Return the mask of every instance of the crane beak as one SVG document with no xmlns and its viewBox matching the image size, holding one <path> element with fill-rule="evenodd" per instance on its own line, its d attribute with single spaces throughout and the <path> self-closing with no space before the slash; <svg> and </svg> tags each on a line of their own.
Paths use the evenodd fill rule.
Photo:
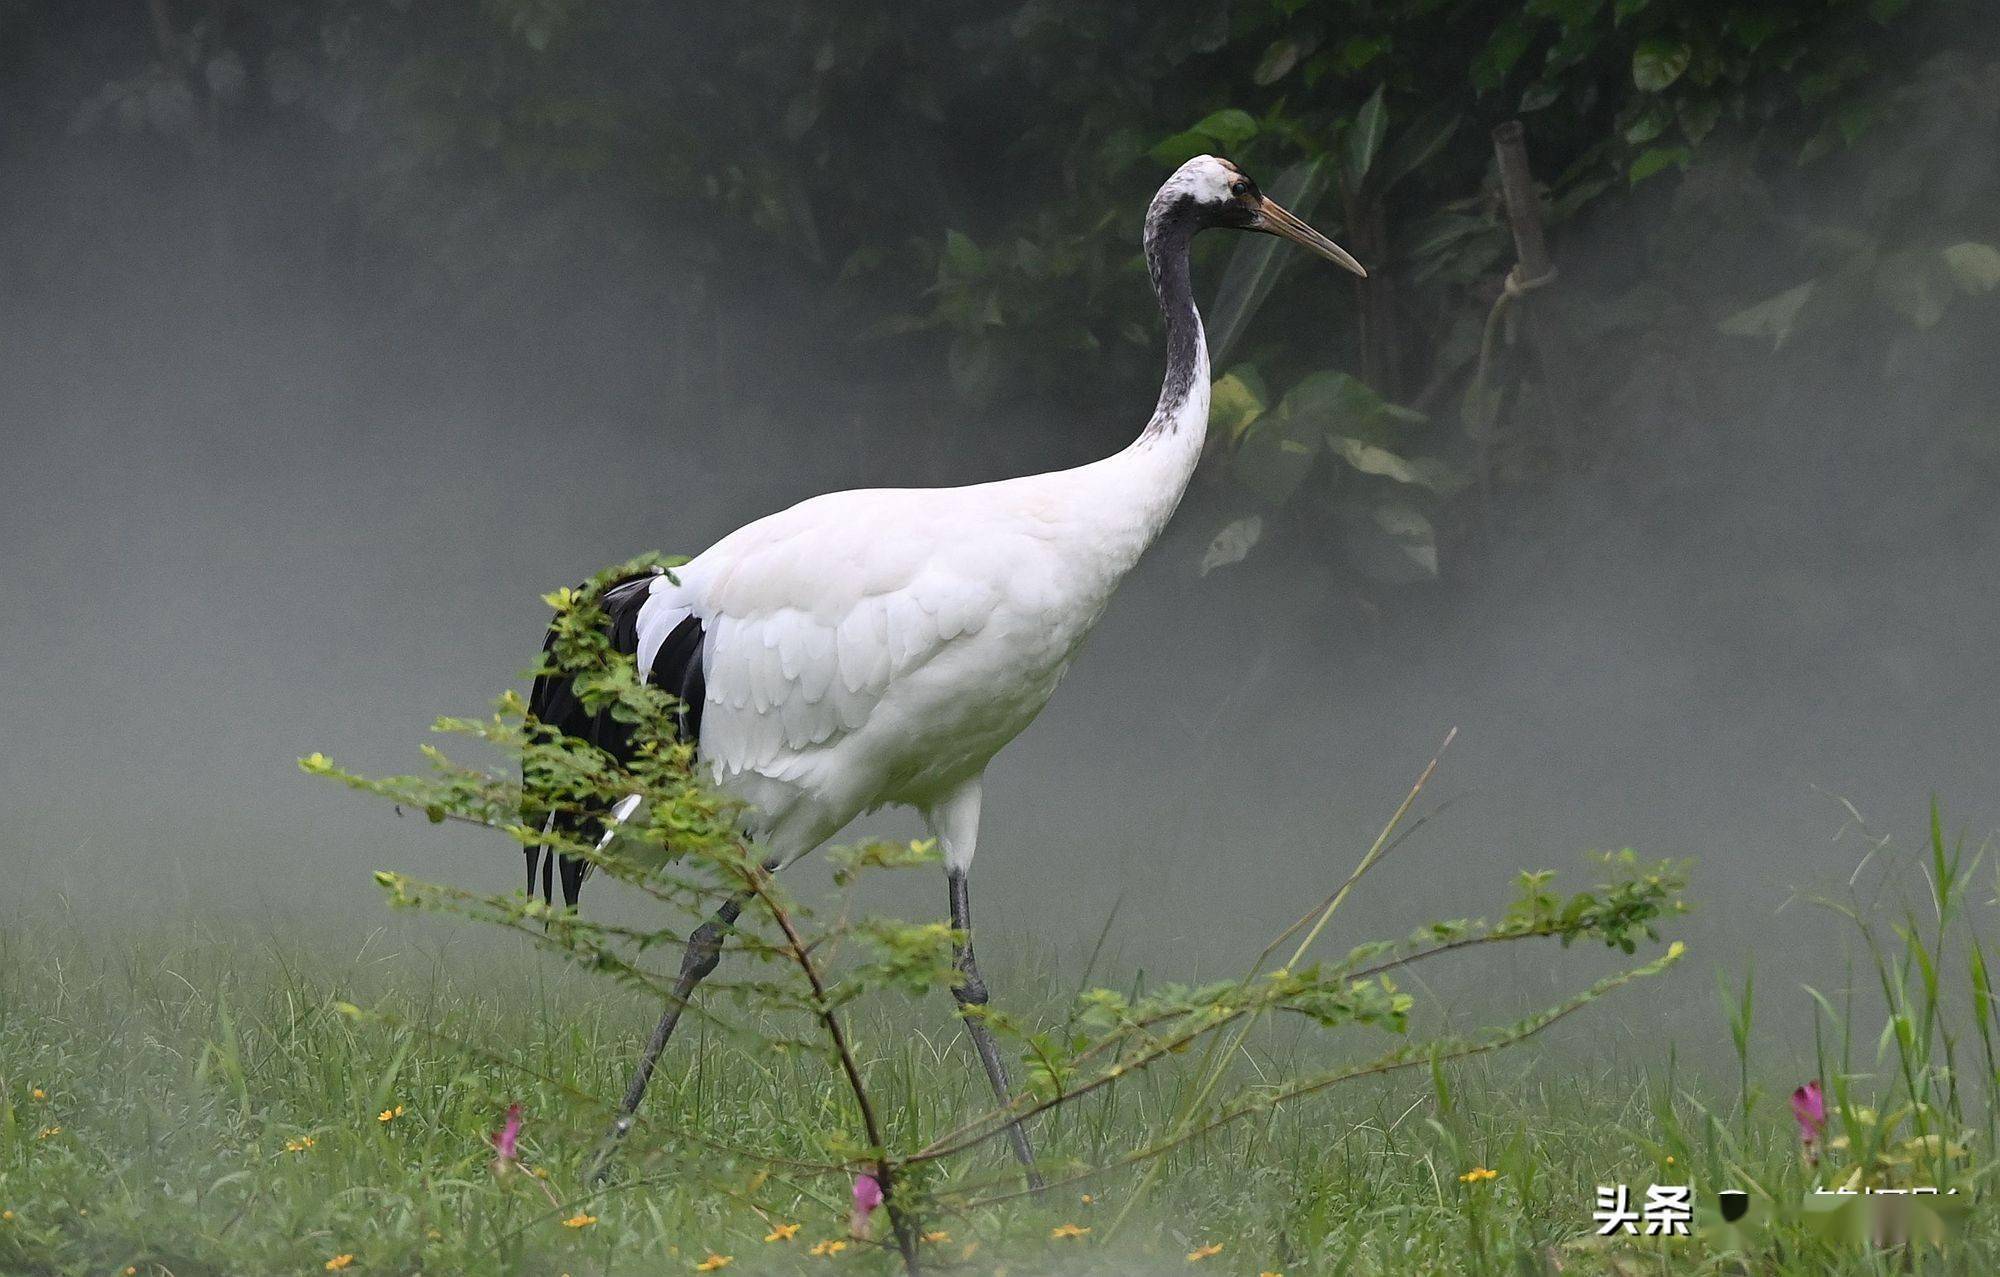
<svg viewBox="0 0 2000 1277">
<path fill-rule="evenodd" d="M 1358 276 L 1366 278 L 1368 272 L 1350 253 L 1309 226 L 1266 196 L 1257 208 L 1251 229 L 1288 239 L 1343 267 Z"/>
</svg>

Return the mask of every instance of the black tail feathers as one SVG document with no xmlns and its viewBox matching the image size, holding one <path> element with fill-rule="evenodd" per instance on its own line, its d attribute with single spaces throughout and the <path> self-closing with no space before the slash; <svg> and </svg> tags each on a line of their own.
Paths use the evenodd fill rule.
<svg viewBox="0 0 2000 1277">
<path fill-rule="evenodd" d="M 587 713 L 575 693 L 570 676 L 552 669 L 536 676 L 529 699 L 530 718 L 570 736 L 585 740 L 623 761 L 632 756 L 631 727 L 614 719 L 607 709 Z M 690 615 L 675 627 L 641 675 L 682 702 L 675 722 L 681 739 L 698 741 L 705 682 L 701 661 L 704 635 L 699 619 Z M 652 585 L 664 572 L 656 567 L 648 572 L 623 578 L 605 587 L 597 600 L 606 617 L 605 632 L 615 651 L 636 658 L 640 616 L 652 598 Z M 584 858 L 560 854 L 545 844 L 525 848 L 529 895 L 539 892 L 553 907 L 555 879 L 560 872 L 565 907 L 575 908 L 591 865 Z M 618 822 L 604 820 L 609 804 L 601 804 L 581 818 L 530 805 L 527 823 L 574 837 L 591 824 L 606 832 Z M 553 628 L 544 640 L 545 664 L 553 662 L 556 635 Z"/>
</svg>

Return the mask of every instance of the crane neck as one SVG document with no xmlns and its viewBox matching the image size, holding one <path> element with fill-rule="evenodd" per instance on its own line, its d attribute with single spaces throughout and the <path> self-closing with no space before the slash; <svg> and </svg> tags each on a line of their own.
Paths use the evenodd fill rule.
<svg viewBox="0 0 2000 1277">
<path fill-rule="evenodd" d="M 1209 392 L 1209 364 L 1204 331 L 1193 297 L 1189 259 L 1192 238 L 1197 228 L 1191 209 L 1186 204 L 1172 205 L 1156 201 L 1147 218 L 1144 241 L 1145 257 L 1167 330 L 1167 363 L 1159 401 L 1139 441 L 1173 438 L 1185 445 L 1189 434 L 1197 452 L 1207 424 Z"/>
</svg>

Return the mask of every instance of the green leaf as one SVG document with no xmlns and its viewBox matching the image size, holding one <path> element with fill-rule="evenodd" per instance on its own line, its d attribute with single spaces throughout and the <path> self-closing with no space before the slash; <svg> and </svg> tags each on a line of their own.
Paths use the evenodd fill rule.
<svg viewBox="0 0 2000 1277">
<path fill-rule="evenodd" d="M 1439 108 L 1420 116 L 1397 135 L 1380 160 L 1377 181 L 1378 190 L 1385 192 L 1422 167 L 1438 154 L 1454 134 L 1462 118 L 1447 108 Z"/>
<path fill-rule="evenodd" d="M 1883 259 L 1876 269 L 1875 284 L 1877 296 L 1894 311 L 1920 330 L 1928 330 L 1941 321 L 1949 304 L 1955 279 L 1942 256 L 1910 250 L 1893 254 Z"/>
<path fill-rule="evenodd" d="M 1342 532 L 1343 546 L 1354 565 L 1371 578 L 1393 584 L 1408 584 L 1437 576 L 1438 566 L 1435 531 L 1429 519 L 1414 507 L 1402 502 L 1387 502 L 1346 520 Z"/>
<path fill-rule="evenodd" d="M 1664 101 L 1651 100 L 1646 102 L 1642 110 L 1625 129 L 1624 138 L 1629 144 L 1640 145 L 1650 142 L 1659 137 L 1673 117 L 1673 112 Z"/>
<path fill-rule="evenodd" d="M 1258 127 L 1255 119 L 1245 111 L 1235 108 L 1227 108 L 1213 113 L 1194 125 L 1190 131 L 1211 139 L 1224 149 L 1238 147 L 1256 134 Z"/>
<path fill-rule="evenodd" d="M 1346 40 L 1337 51 L 1335 56 L 1342 69 L 1350 73 L 1359 72 L 1388 50 L 1389 42 L 1384 38 L 1372 36 L 1358 36 Z"/>
<path fill-rule="evenodd" d="M 1191 130 L 1169 136 L 1153 146 L 1148 152 L 1149 156 L 1165 167 L 1177 168 L 1188 160 L 1207 152 L 1211 146 L 1211 138 Z"/>
<path fill-rule="evenodd" d="M 1209 424 L 1211 430 L 1220 430 L 1232 443 L 1240 437 L 1244 430 L 1265 411 L 1264 389 L 1254 367 L 1243 365 L 1215 381 L 1212 385 Z"/>
<path fill-rule="evenodd" d="M 1293 256 L 1285 242 L 1270 235 L 1242 235 L 1218 289 L 1207 331 L 1212 361 L 1221 364 L 1270 294 L 1283 267 Z M 1273 200 L 1309 222 L 1328 188 L 1330 167 L 1324 155 L 1295 164 L 1281 173 L 1268 190 Z"/>
<path fill-rule="evenodd" d="M 947 230 L 943 260 L 952 274 L 963 276 L 976 276 L 984 273 L 986 265 L 985 255 L 971 238 L 958 230 Z"/>
<path fill-rule="evenodd" d="M 1396 482 L 1422 487 L 1444 494 L 1456 488 L 1455 477 L 1446 465 L 1431 458 L 1407 459 L 1383 447 L 1354 438 L 1337 436 L 1329 439 L 1329 444 L 1348 464 L 1361 473 L 1388 478 Z"/>
<path fill-rule="evenodd" d="M 1543 80 L 1530 85 L 1523 94 L 1517 109 L 1524 114 L 1546 109 L 1560 99 L 1563 87 L 1557 81 Z"/>
<path fill-rule="evenodd" d="M 1381 395 L 1360 379 L 1345 372 L 1328 370 L 1312 374 L 1295 384 L 1281 400 L 1278 411 L 1287 419 L 1314 422 L 1327 431 L 1345 433 L 1350 426 L 1372 420 L 1385 406 Z"/>
<path fill-rule="evenodd" d="M 1747 337 L 1771 337 L 1774 351 L 1783 346 L 1793 334 L 1801 312 L 1814 293 L 1816 283 L 1808 281 L 1771 297 L 1726 318 L 1717 326 L 1724 335 Z"/>
<path fill-rule="evenodd" d="M 1253 83 L 1261 86 L 1272 84 L 1286 75 L 1296 66 L 1302 50 L 1297 42 L 1289 38 L 1282 38 L 1272 43 L 1267 49 L 1252 74 Z"/>
<path fill-rule="evenodd" d="M 1754 52 L 1783 28 L 1783 20 L 1777 15 L 1753 9 L 1740 9 L 1731 14 L 1725 25 L 1739 45 L 1746 51 Z"/>
<path fill-rule="evenodd" d="M 1475 89 L 1483 93 L 1499 87 L 1531 43 L 1531 34 L 1519 16 L 1509 16 L 1498 25 L 1484 48 L 1475 56 L 1469 73 Z"/>
<path fill-rule="evenodd" d="M 1307 430 L 1273 414 L 1267 414 L 1253 423 L 1241 440 L 1230 462 L 1233 476 L 1248 489 L 1274 506 L 1283 506 L 1290 500 L 1311 470 L 1321 449 L 1321 440 L 1317 431 Z"/>
<path fill-rule="evenodd" d="M 1382 147 L 1388 127 L 1388 113 L 1385 101 L 1386 84 L 1379 86 L 1358 111 L 1347 135 L 1347 175 L 1350 189 L 1360 188 Z"/>
<path fill-rule="evenodd" d="M 1978 242 L 1964 242 L 1944 248 L 1941 254 L 1954 283 L 1963 293 L 1974 294 L 1989 292 L 2000 286 L 2000 247 L 1991 244 Z"/>
<path fill-rule="evenodd" d="M 1633 186 L 1671 166 L 1685 167 L 1691 158 L 1691 152 L 1687 146 L 1666 146 L 1650 148 L 1642 153 L 1633 161 L 1628 172 L 1628 183 Z"/>
<path fill-rule="evenodd" d="M 1216 569 L 1242 561 L 1262 538 L 1263 522 L 1261 516 L 1252 515 L 1233 521 L 1219 530 L 1204 553 L 1199 565 L 1199 575 L 1205 576 Z"/>
<path fill-rule="evenodd" d="M 1646 8 L 1651 0 L 1617 0 L 1614 12 L 1614 25 L 1621 25 L 1628 18 L 1637 14 Z"/>
<path fill-rule="evenodd" d="M 1717 98 L 1704 98 L 1682 101 L 1677 112 L 1683 134 L 1691 144 L 1699 145 L 1710 133 L 1720 118 L 1723 107 Z"/>
<path fill-rule="evenodd" d="M 1632 76 L 1635 86 L 1646 92 L 1660 92 L 1669 87 L 1685 73 L 1692 59 L 1692 49 L 1688 42 L 1650 36 L 1635 49 L 1632 60 Z"/>
</svg>

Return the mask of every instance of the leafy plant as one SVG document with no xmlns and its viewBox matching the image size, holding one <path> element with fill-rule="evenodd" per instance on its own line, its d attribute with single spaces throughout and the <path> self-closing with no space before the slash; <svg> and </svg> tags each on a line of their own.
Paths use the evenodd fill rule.
<svg viewBox="0 0 2000 1277">
<path fill-rule="evenodd" d="M 1628 954 L 1682 909 L 1683 867 L 1641 864 L 1630 852 L 1603 860 L 1610 876 L 1601 886 L 1559 898 L 1548 874 L 1523 875 L 1520 896 L 1499 920 L 1436 923 L 1398 941 L 1361 945 L 1338 959 L 1315 958 L 1312 952 L 1337 910 L 1396 844 L 1398 831 L 1437 764 L 1434 759 L 1351 874 L 1322 902 L 1281 933 L 1239 978 L 1200 987 L 1166 984 L 1138 993 L 1086 988 L 1061 1033 L 1020 1024 L 990 1006 L 979 1013 L 1025 1051 L 1031 1084 L 1024 1095 L 941 1130 L 924 1128 L 916 1114 L 885 1112 L 848 1017 L 859 1001 L 889 992 L 944 992 L 958 980 L 950 928 L 860 913 L 850 892 L 865 875 L 931 864 L 932 846 L 872 845 L 835 853 L 841 908 L 828 914 L 787 893 L 740 835 L 736 804 L 699 781 L 688 746 L 671 741 L 676 703 L 610 650 L 595 597 L 605 584 L 637 569 L 671 563 L 654 555 L 547 597 L 557 613 L 547 667 L 571 673 L 581 701 L 633 727 L 639 745 L 628 762 L 534 723 L 511 692 L 489 718 L 440 720 L 439 731 L 472 740 L 517 763 L 526 780 L 460 765 L 429 746 L 430 773 L 374 779 L 346 771 L 318 754 L 301 761 L 304 769 L 443 819 L 470 822 L 527 846 L 549 843 L 679 915 L 702 917 L 717 898 L 741 894 L 751 903 L 730 941 L 754 974 L 710 986 L 747 1013 L 733 1018 L 709 1005 L 687 1008 L 723 1030 L 756 1037 L 762 1025 L 790 1020 L 810 1031 L 767 1039 L 767 1045 L 813 1061 L 840 1077 L 851 1104 L 828 1117 L 805 1150 L 722 1148 L 692 1132 L 699 1149 L 657 1149 L 690 1175 L 738 1185 L 737 1163 L 782 1166 L 791 1177 L 872 1177 L 886 1199 L 895 1247 L 908 1271 L 919 1267 L 927 1219 L 993 1206 L 1019 1194 L 1001 1181 L 938 1173 L 1018 1123 L 1126 1084 L 1143 1073 L 1195 1061 L 1171 1128 L 1144 1147 L 1109 1152 L 1101 1161 L 1050 1167 L 1056 1184 L 1076 1183 L 1123 1168 L 1143 1167 L 1149 1184 L 1167 1153 L 1220 1127 L 1358 1079 L 1492 1052 L 1518 1043 L 1630 981 L 1660 972 L 1681 956 L 1681 945 L 1520 1020 L 1461 1034 L 1412 1036 L 1415 1001 L 1393 978 L 1412 964 L 1469 949 L 1533 939 L 1597 940 Z M 650 965 L 650 954 L 680 948 L 679 927 L 633 927 L 553 911 L 532 896 L 476 894 L 384 872 L 377 877 L 394 905 L 456 913 L 517 933 L 589 970 L 657 997 L 669 997 L 673 978 Z M 1275 1015 L 1297 1016 L 1323 1029 L 1389 1035 L 1393 1045 L 1294 1078 L 1244 1077 L 1232 1065 L 1247 1033 Z M 605 843 L 524 823 L 522 811 L 551 809 L 579 817 L 634 792 L 645 797 L 625 836 Z"/>
</svg>

